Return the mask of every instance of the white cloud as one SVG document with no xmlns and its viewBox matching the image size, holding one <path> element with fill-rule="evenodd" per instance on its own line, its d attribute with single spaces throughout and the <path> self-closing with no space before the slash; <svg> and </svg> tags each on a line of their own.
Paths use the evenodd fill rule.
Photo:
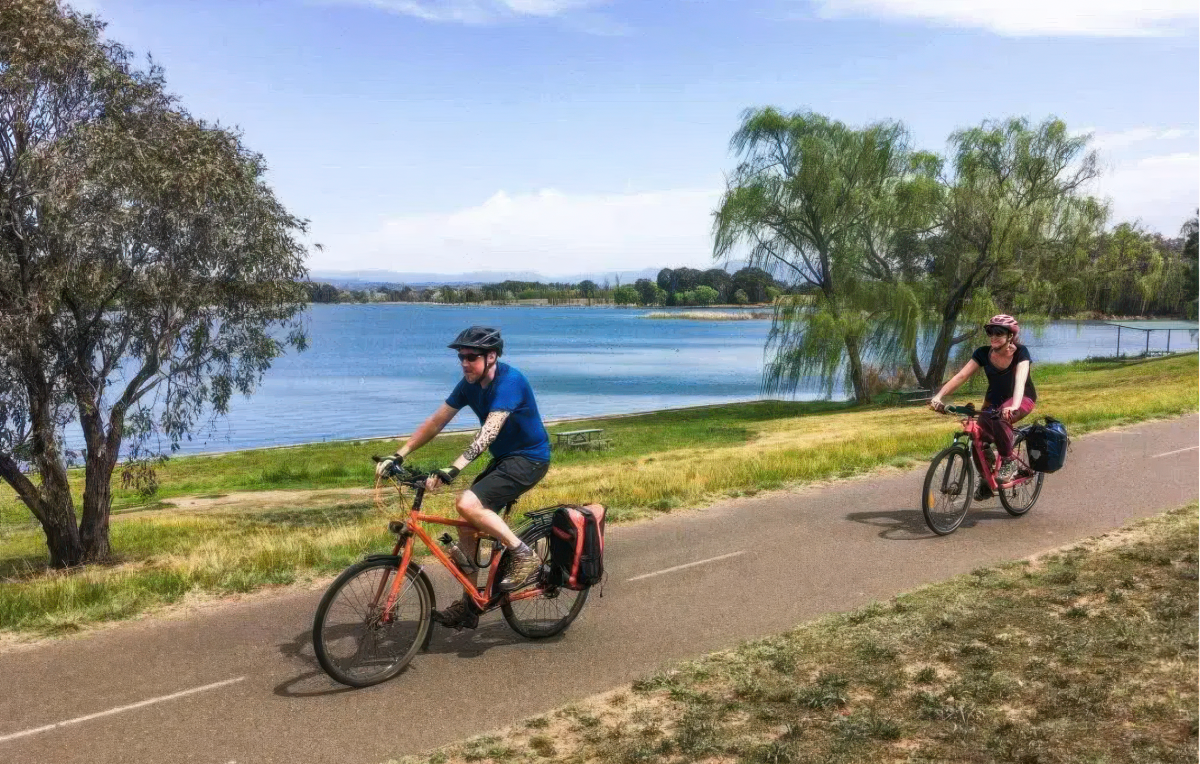
<svg viewBox="0 0 1200 764">
<path fill-rule="evenodd" d="M 1175 236 L 1185 219 L 1194 215 L 1200 200 L 1200 154 L 1193 151 L 1150 156 L 1139 159 L 1116 162 L 1113 171 L 1097 180 L 1095 191 L 1099 196 L 1109 198 L 1112 204 L 1112 224 L 1127 221 L 1140 221 L 1147 227 L 1168 236 Z"/>
<path fill-rule="evenodd" d="M 924 21 L 935 25 L 984 29 L 1006 36 L 1149 36 L 1178 33 L 1184 28 L 1191 31 L 1199 17 L 1196 0 L 1008 0 L 812 0 L 819 16 L 828 18 L 849 17 Z"/>
<path fill-rule="evenodd" d="M 532 17 L 547 18 L 559 16 L 607 2 L 607 0 L 324 0 L 330 3 L 365 5 L 393 13 L 412 16 L 427 21 L 472 24 L 487 24 L 517 17 Z"/>
<path fill-rule="evenodd" d="M 1177 128 L 1164 129 L 1145 127 L 1139 127 L 1121 131 L 1086 130 L 1080 132 L 1087 132 L 1092 134 L 1091 147 L 1104 152 L 1123 149 L 1143 142 L 1165 140 L 1174 140 L 1187 137 L 1193 133 L 1191 131 Z"/>
<path fill-rule="evenodd" d="M 1094 182 L 1091 192 L 1110 201 L 1112 206 L 1112 223 L 1139 221 L 1149 228 L 1169 236 L 1175 236 L 1184 218 L 1193 215 L 1200 200 L 1200 154 L 1196 153 L 1196 130 L 1192 128 L 1139 126 L 1120 130 L 1088 128 L 1075 134 L 1091 134 L 1090 147 L 1099 151 L 1104 173 Z"/>
<path fill-rule="evenodd" d="M 720 198 L 719 190 L 687 190 L 601 195 L 571 195 L 554 190 L 512 195 L 501 190 L 481 204 L 452 212 L 398 217 L 387 221 L 375 232 L 332 240 L 317 232 L 326 245 L 325 253 L 314 253 L 309 267 L 341 270 L 375 268 L 403 271 L 465 272 L 479 270 L 533 270 L 549 276 L 596 270 L 633 270 L 656 266 L 712 267 L 711 214 Z"/>
</svg>

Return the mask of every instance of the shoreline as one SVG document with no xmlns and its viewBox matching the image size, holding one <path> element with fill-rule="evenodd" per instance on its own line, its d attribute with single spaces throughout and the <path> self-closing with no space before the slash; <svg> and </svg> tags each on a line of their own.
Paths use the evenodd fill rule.
<svg viewBox="0 0 1200 764">
<path fill-rule="evenodd" d="M 700 312 L 712 310 L 773 310 L 773 303 L 717 304 L 707 306 L 619 305 L 609 302 L 594 301 L 589 304 L 578 298 L 579 302 L 548 302 L 543 297 L 527 300 L 464 302 L 379 301 L 375 302 L 308 302 L 307 307 L 318 305 L 341 306 L 399 306 L 460 307 L 518 307 L 541 308 L 593 308 L 654 311 L 696 311 Z M 1101 323 L 1113 321 L 1186 321 L 1195 320 L 1177 316 L 1120 315 L 1088 315 L 1073 314 L 1064 316 L 1044 317 L 1046 322 Z"/>
<path fill-rule="evenodd" d="M 794 403 L 807 401 L 790 401 L 785 399 L 764 397 L 707 404 L 647 410 L 642 411 L 549 419 L 543 419 L 543 424 L 547 429 L 556 426 L 578 422 L 590 422 L 600 420 L 623 419 L 662 413 L 708 409 L 757 403 Z M 225 451 L 202 452 L 172 456 L 171 459 L 207 458 L 262 451 L 306 448 L 320 445 L 354 444 L 411 438 L 412 433 L 402 433 L 394 436 L 374 436 L 343 438 L 289 444 L 271 445 Z M 453 435 L 467 435 L 479 431 L 478 427 L 442 430 L 435 438 Z M 831 403 L 839 403 L 830 399 Z"/>
</svg>

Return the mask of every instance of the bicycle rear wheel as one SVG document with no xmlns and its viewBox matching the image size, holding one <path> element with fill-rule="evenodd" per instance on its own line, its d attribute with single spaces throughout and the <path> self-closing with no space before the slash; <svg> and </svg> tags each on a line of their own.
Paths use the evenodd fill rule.
<svg viewBox="0 0 1200 764">
<path fill-rule="evenodd" d="M 1011 488 L 999 490 L 1001 504 L 1010 515 L 1020 516 L 1028 512 L 1036 502 L 1040 495 L 1045 473 L 1035 472 L 1032 478 Z M 1020 474 L 1027 474 L 1033 470 L 1029 467 L 1030 459 L 1027 443 L 1023 434 L 1017 433 L 1014 440 L 1013 455 L 1018 458 L 1022 465 Z"/>
<path fill-rule="evenodd" d="M 953 445 L 938 453 L 932 461 L 924 482 L 922 497 L 922 511 L 928 527 L 937 535 L 946 535 L 953 532 L 962 522 L 970 506 L 973 496 L 975 476 L 967 448 L 961 445 Z"/>
<path fill-rule="evenodd" d="M 503 616 L 513 630 L 526 638 L 537 639 L 553 636 L 565 630 L 578 615 L 586 602 L 589 590 L 576 591 L 560 587 L 546 587 L 540 595 L 502 605 Z M 549 574 L 549 525 L 532 528 L 522 539 L 532 548 L 542 561 L 542 571 L 539 578 L 544 581 Z M 499 573 L 503 574 L 504 562 Z"/>
<path fill-rule="evenodd" d="M 425 580 L 410 565 L 404 583 L 389 616 L 385 619 L 383 610 L 394 577 L 398 572 L 398 561 L 389 558 L 362 561 L 348 568 L 333 582 L 322 598 L 314 617 L 313 636 L 314 652 L 322 668 L 336 681 L 354 687 L 364 687 L 382 682 L 399 674 L 422 646 L 431 624 L 432 595 Z"/>
</svg>

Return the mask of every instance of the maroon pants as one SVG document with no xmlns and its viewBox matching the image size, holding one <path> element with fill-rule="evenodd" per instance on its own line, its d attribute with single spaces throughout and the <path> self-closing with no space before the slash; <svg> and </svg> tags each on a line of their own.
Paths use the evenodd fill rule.
<svg viewBox="0 0 1200 764">
<path fill-rule="evenodd" d="M 1025 417 L 1033 410 L 1035 403 L 1026 396 L 1011 422 L 1003 419 L 999 415 L 1002 410 L 1012 404 L 1012 399 L 1008 399 L 999 407 L 993 408 L 986 405 L 978 421 L 984 441 L 991 441 L 995 443 L 998 452 L 1001 457 L 1006 458 L 1012 455 L 1014 438 L 1012 425 Z"/>
</svg>

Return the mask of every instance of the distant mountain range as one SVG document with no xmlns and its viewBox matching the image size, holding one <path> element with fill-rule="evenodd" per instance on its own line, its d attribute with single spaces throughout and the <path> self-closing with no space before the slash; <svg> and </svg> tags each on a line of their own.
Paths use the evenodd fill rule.
<svg viewBox="0 0 1200 764">
<path fill-rule="evenodd" d="M 455 274 L 400 272 L 381 270 L 332 271 L 316 270 L 309 272 L 310 281 L 327 283 L 340 287 L 352 285 L 360 288 L 384 284 L 421 285 L 473 285 L 514 281 L 550 283 L 578 283 L 587 279 L 602 285 L 606 279 L 614 286 L 619 276 L 621 284 L 631 284 L 642 278 L 655 279 L 661 267 L 632 271 L 616 271 L 585 273 L 562 276 L 547 276 L 531 271 L 479 271 Z M 730 263 L 730 272 L 743 266 L 739 263 L 736 268 Z"/>
</svg>

